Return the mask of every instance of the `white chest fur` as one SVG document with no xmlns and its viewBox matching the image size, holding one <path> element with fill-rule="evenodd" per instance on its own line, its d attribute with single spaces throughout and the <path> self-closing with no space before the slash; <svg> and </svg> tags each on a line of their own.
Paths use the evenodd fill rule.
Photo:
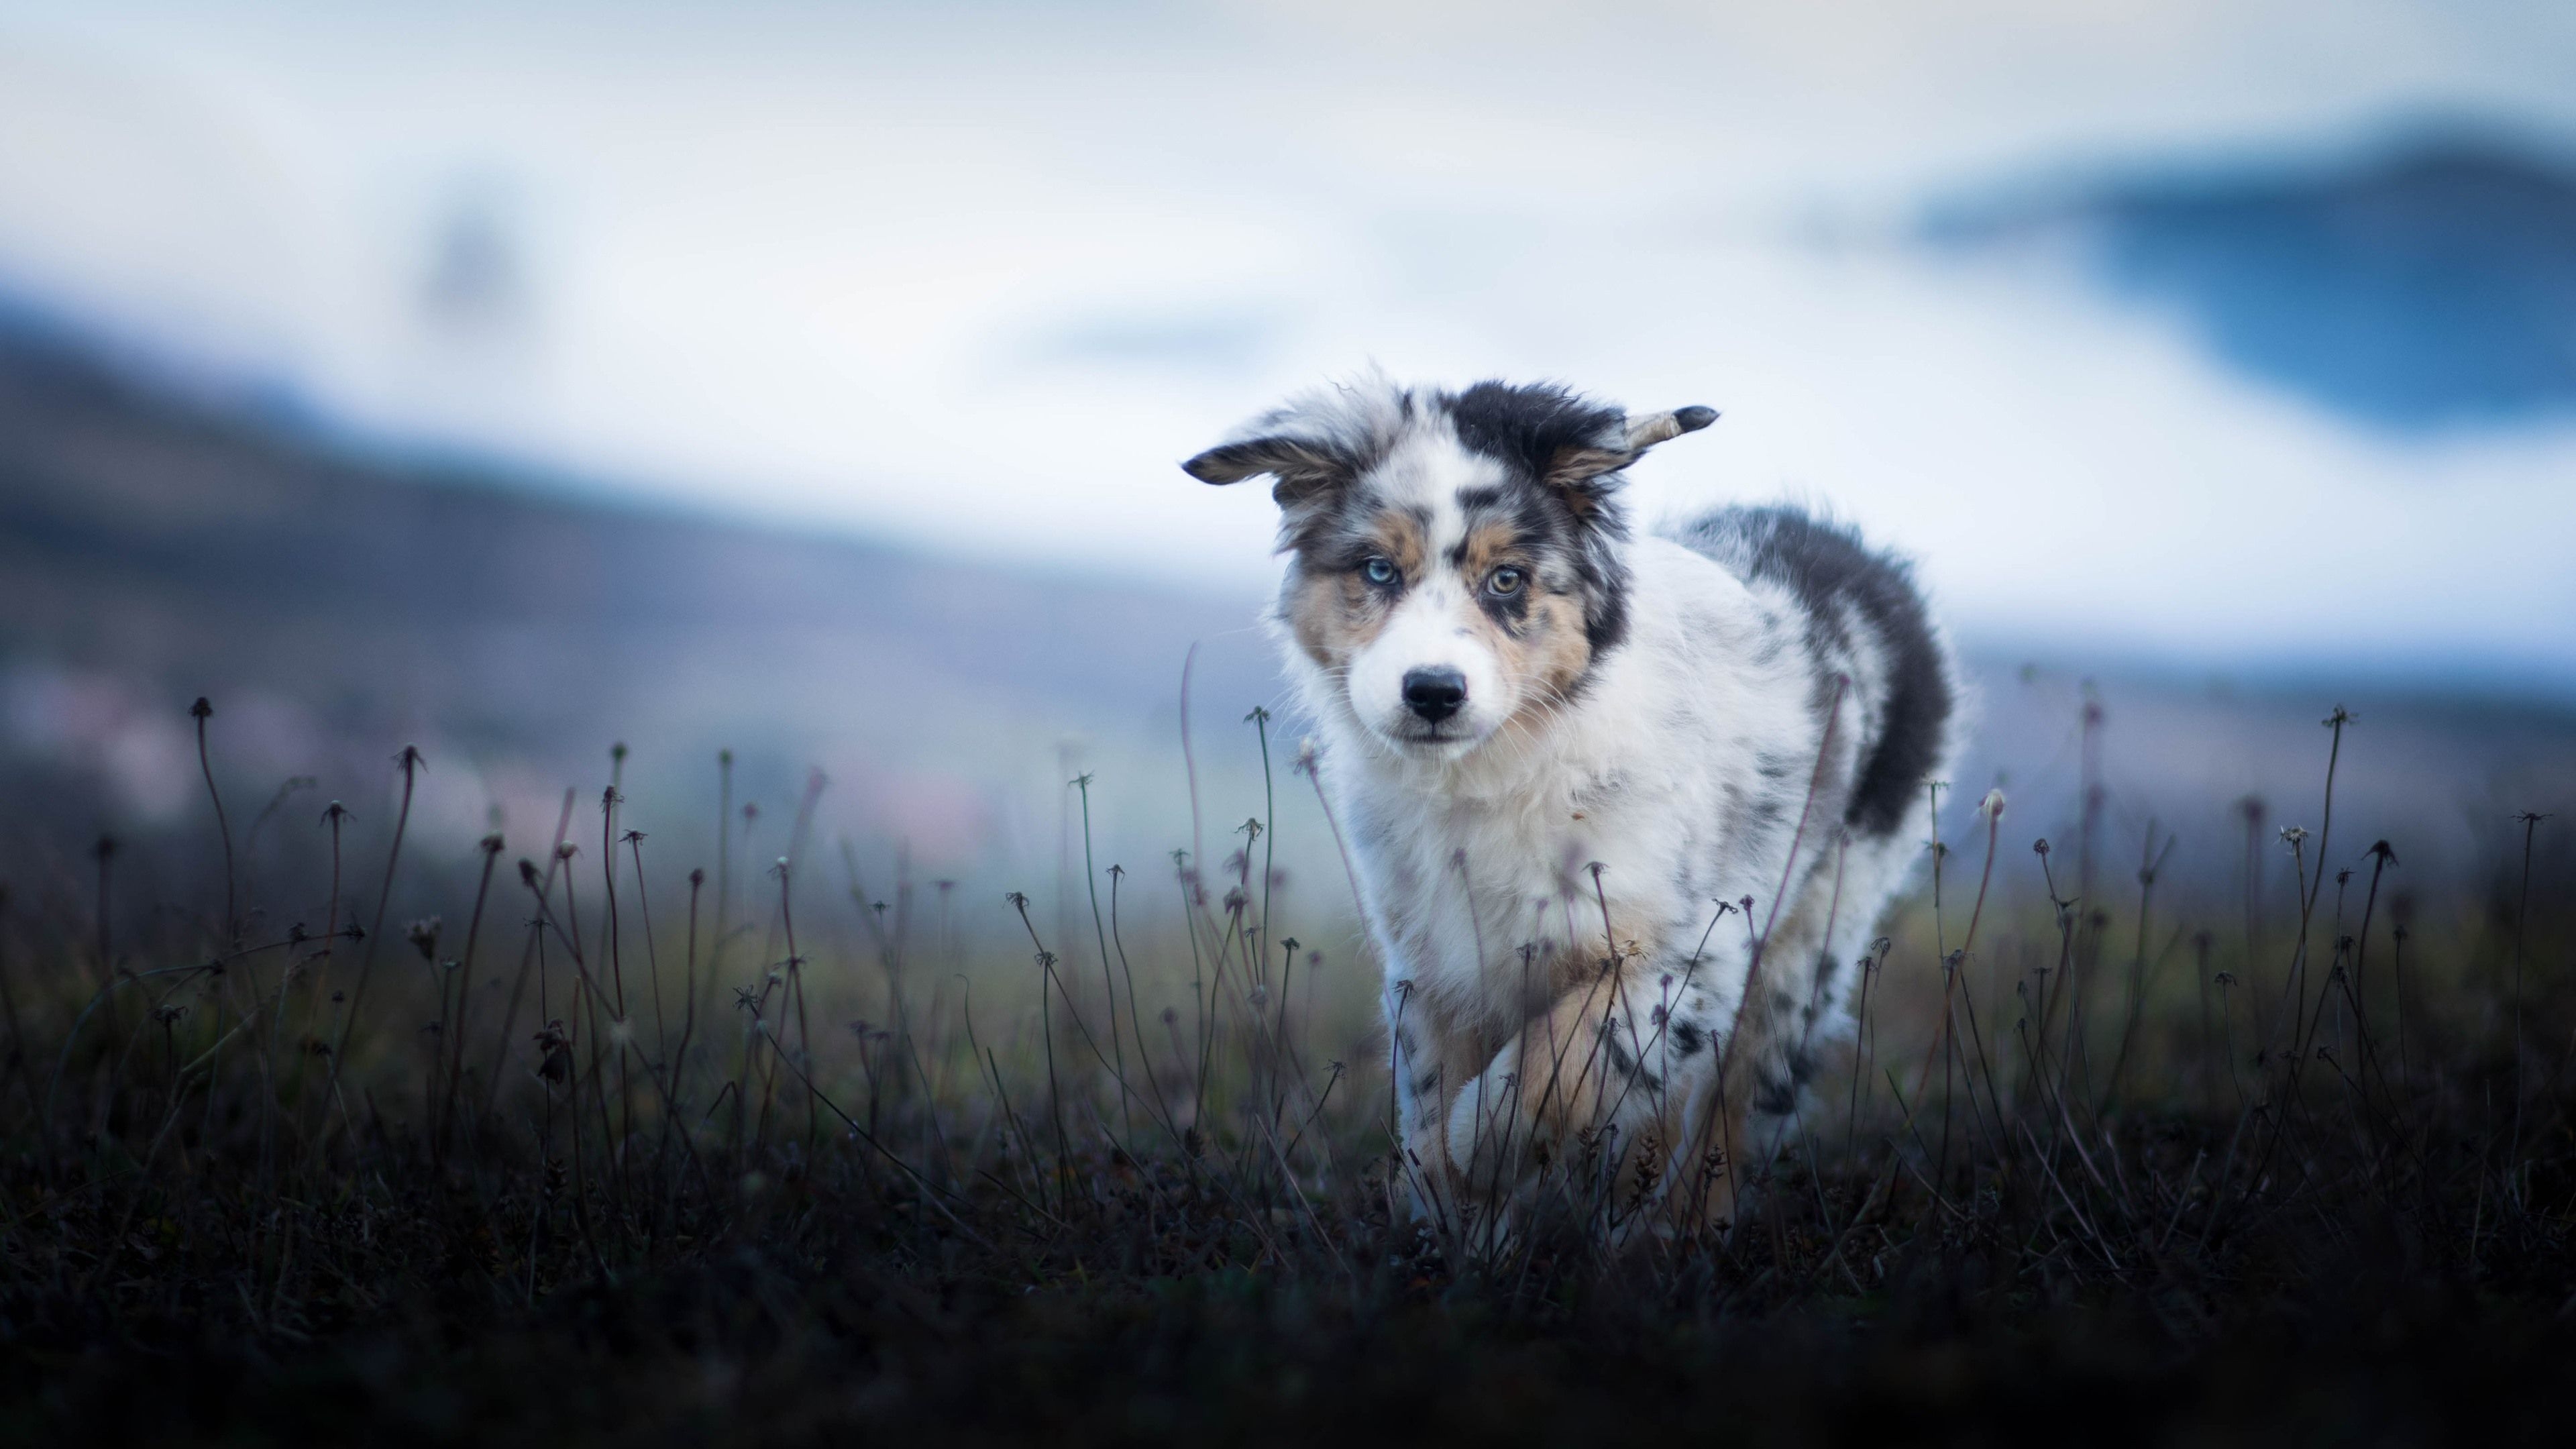
<svg viewBox="0 0 2576 1449">
<path fill-rule="evenodd" d="M 1499 736 L 1470 757 L 1430 767 L 1390 755 L 1330 705 L 1309 695 L 1328 737 L 1326 776 L 1347 829 L 1387 973 L 1454 1021 L 1509 1030 L 1546 994 L 1547 981 L 1532 978 L 1552 959 L 1597 960 L 1612 950 L 1697 934 L 1720 901 L 1756 891 L 1762 843 L 1729 832 L 1729 798 L 1747 792 L 1759 737 L 1778 735 L 1778 716 L 1798 708 L 1795 678 L 1728 651 L 1729 640 L 1749 634 L 1760 602 L 1731 577 L 1689 552 L 1649 539 L 1638 548 L 1634 628 L 1581 701 L 1528 730 Z"/>
</svg>

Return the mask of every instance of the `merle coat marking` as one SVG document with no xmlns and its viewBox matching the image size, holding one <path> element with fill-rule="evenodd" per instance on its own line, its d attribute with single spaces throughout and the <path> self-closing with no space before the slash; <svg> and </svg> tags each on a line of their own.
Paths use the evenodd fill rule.
<svg viewBox="0 0 2576 1449">
<path fill-rule="evenodd" d="M 1391 1060 L 1418 1204 L 1432 1212 L 1514 1195 L 1575 1164 L 1655 1190 L 1676 1218 L 1726 1218 L 1764 1115 L 1792 1112 L 1817 1042 L 1846 1031 L 1854 964 L 1926 836 L 1926 788 L 1953 746 L 1954 670 L 1905 567 L 1843 529 L 1788 508 L 1729 508 L 1639 539 L 1618 496 L 1624 469 L 1649 447 L 1714 420 L 1704 407 L 1636 418 L 1555 387 L 1481 383 L 1459 392 L 1405 388 L 1375 377 L 1295 398 L 1183 466 L 1211 484 L 1271 476 L 1289 563 L 1273 622 L 1322 740 L 1321 779 L 1358 864 L 1365 912 L 1385 969 Z"/>
</svg>

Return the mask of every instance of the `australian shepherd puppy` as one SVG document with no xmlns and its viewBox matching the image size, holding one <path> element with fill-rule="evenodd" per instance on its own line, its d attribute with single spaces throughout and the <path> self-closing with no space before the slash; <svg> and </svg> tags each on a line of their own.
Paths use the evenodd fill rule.
<svg viewBox="0 0 2576 1449">
<path fill-rule="evenodd" d="M 1383 998 L 1405 1165 L 1417 1206 L 1436 1214 L 1523 1199 L 1550 1180 L 1603 1190 L 1622 1209 L 1653 1202 L 1680 1225 L 1728 1219 L 1739 1179 L 1795 1106 L 1818 1044 L 1849 1030 L 1848 1001 L 1883 908 L 1925 846 L 1929 788 L 1951 745 L 1954 669 L 1905 566 L 1841 528 L 1787 508 L 1729 508 L 1637 538 L 1619 496 L 1624 470 L 1648 449 L 1713 421 L 1702 406 L 1637 416 L 1552 386 L 1401 387 L 1376 377 L 1294 398 L 1183 465 L 1208 484 L 1270 477 L 1289 563 L 1273 621 L 1321 740 L 1320 779 L 1354 865 L 1386 980 Z"/>
</svg>

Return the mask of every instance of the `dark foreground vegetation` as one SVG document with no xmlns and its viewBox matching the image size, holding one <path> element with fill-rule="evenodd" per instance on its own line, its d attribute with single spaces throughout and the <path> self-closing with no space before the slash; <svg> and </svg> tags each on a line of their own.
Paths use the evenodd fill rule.
<svg viewBox="0 0 2576 1449">
<path fill-rule="evenodd" d="M 462 872 L 405 855 L 403 803 L 363 859 L 347 811 L 322 813 L 308 873 L 262 858 L 222 768 L 220 721 L 199 716 L 211 798 L 191 873 L 100 841 L 77 870 L 20 889 L 0 916 L 0 1436 L 309 1441 L 834 1441 L 904 1430 L 949 1440 L 1281 1440 L 1430 1430 L 1496 1441 L 1615 1441 L 1661 1430 L 1729 1442 L 2070 1436 L 2085 1442 L 2389 1442 L 2556 1437 L 2575 1360 L 2575 927 L 2560 820 L 2488 819 L 2491 854 L 2442 872 L 2332 820 L 2332 752 L 2351 747 L 2341 711 L 2320 738 L 2315 819 L 2284 830 L 2248 811 L 2242 860 L 2183 861 L 2157 827 L 2117 846 L 2093 788 L 2071 837 L 2039 848 L 1990 802 L 1864 962 L 1863 1026 L 1777 1160 L 1713 1164 L 1748 1185 L 1730 1231 L 1657 1234 L 1589 1149 L 1508 1237 L 1473 1219 L 1411 1220 L 1358 983 L 1319 974 L 1269 911 L 1264 820 L 1246 821 L 1224 866 L 1090 870 L 1071 941 L 1012 900 L 1017 954 L 965 941 L 949 886 L 890 877 L 882 900 L 796 825 L 788 858 L 756 865 L 675 821 L 638 834 L 611 783 L 543 841 L 489 840 Z M 136 879 L 202 881 L 199 899 L 143 900 Z"/>
</svg>

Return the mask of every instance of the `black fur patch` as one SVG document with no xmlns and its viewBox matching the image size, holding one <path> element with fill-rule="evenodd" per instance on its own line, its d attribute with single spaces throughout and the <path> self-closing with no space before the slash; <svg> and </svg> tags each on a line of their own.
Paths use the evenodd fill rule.
<svg viewBox="0 0 2576 1449">
<path fill-rule="evenodd" d="M 1563 387 L 1550 384 L 1512 385 L 1486 380 L 1442 400 L 1462 443 L 1471 449 L 1516 465 L 1534 480 L 1546 476 L 1562 451 L 1571 448 L 1623 449 L 1626 423 L 1623 410 L 1591 403 Z M 1601 496 L 1616 488 L 1615 482 Z"/>
<path fill-rule="evenodd" d="M 1625 513 L 1615 496 L 1624 480 L 1616 468 L 1559 486 L 1546 482 L 1561 456 L 1575 450 L 1624 448 L 1626 418 L 1620 409 L 1593 404 L 1564 388 L 1551 385 L 1509 385 L 1488 380 L 1441 399 L 1462 446 L 1503 463 L 1514 476 L 1513 497 L 1495 499 L 1493 506 L 1514 509 L 1525 537 L 1563 544 L 1582 596 L 1587 640 L 1596 656 L 1616 646 L 1627 636 L 1629 576 L 1619 548 L 1629 535 Z"/>
<path fill-rule="evenodd" d="M 1835 982 L 1841 966 L 1838 959 L 1829 949 L 1818 953 L 1811 990 L 1811 999 L 1806 1011 L 1806 1019 L 1811 1024 L 1822 1011 L 1831 1007 L 1836 999 Z"/>
<path fill-rule="evenodd" d="M 1707 1043 L 1707 1035 L 1700 1026 L 1688 1021 L 1675 1021 L 1670 1029 L 1673 1046 L 1681 1058 L 1686 1059 L 1696 1055 Z"/>
<path fill-rule="evenodd" d="M 1785 1116 L 1796 1111 L 1800 1092 L 1813 1077 L 1817 1066 L 1816 1056 L 1802 1048 L 1792 1048 L 1777 1069 L 1766 1067 L 1761 1074 L 1752 1106 L 1764 1115 Z"/>
<path fill-rule="evenodd" d="M 1612 1068 L 1621 1076 L 1628 1077 L 1650 1090 L 1660 1089 L 1664 1083 L 1659 1075 L 1644 1069 L 1619 1040 L 1613 1023 L 1605 1021 L 1600 1031 L 1606 1056 Z"/>
<path fill-rule="evenodd" d="M 1821 656 L 1825 642 L 1841 635 L 1845 610 L 1872 630 L 1886 656 L 1888 676 L 1878 736 L 1870 743 L 1844 813 L 1848 825 L 1882 839 L 1899 828 L 1941 755 L 1954 705 L 1953 689 L 1922 598 L 1904 561 L 1870 550 L 1851 529 L 1817 520 L 1797 509 L 1775 506 L 1727 509 L 1701 518 L 1676 534 L 1679 541 L 1751 578 L 1779 583 L 1797 597 L 1808 613 L 1810 644 Z"/>
<path fill-rule="evenodd" d="M 1618 1039 L 1612 1026 L 1605 1022 L 1601 1030 L 1605 1052 L 1613 1068 L 1622 1073 L 1630 1072 L 1637 1064 Z"/>
</svg>

